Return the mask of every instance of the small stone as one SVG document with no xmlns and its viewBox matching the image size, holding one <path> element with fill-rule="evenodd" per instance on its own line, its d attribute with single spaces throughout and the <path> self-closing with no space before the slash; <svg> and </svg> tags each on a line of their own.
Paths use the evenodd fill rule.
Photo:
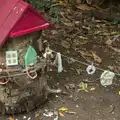
<svg viewBox="0 0 120 120">
<path fill-rule="evenodd" d="M 57 31 L 56 30 L 52 30 L 51 32 L 53 35 L 57 34 Z"/>
<path fill-rule="evenodd" d="M 76 105 L 77 109 L 79 106 L 80 105 Z"/>
<path fill-rule="evenodd" d="M 23 119 L 26 119 L 28 117 L 24 116 Z"/>
<path fill-rule="evenodd" d="M 114 70 L 114 67 L 113 66 L 109 66 L 108 67 L 110 70 Z"/>
<path fill-rule="evenodd" d="M 56 95 L 56 99 L 57 98 L 60 96 Z"/>
<path fill-rule="evenodd" d="M 76 116 L 76 120 L 77 119 L 80 117 Z"/>
<path fill-rule="evenodd" d="M 115 112 L 110 113 L 113 114 L 115 114 Z"/>
<path fill-rule="evenodd" d="M 31 120 L 31 117 L 29 117 L 28 120 Z"/>
</svg>

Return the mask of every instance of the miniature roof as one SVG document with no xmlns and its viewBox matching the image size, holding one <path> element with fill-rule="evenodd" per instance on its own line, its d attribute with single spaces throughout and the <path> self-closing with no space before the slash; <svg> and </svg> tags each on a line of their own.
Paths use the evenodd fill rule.
<svg viewBox="0 0 120 120">
<path fill-rule="evenodd" d="M 1 13 L 0 22 L 0 46 L 4 44 L 4 43 L 8 36 L 9 37 L 15 37 L 19 36 L 33 32 L 40 30 L 41 30 L 48 27 L 49 25 L 49 23 L 36 11 L 27 3 L 22 0 L 0 0 L 0 15 Z"/>
</svg>

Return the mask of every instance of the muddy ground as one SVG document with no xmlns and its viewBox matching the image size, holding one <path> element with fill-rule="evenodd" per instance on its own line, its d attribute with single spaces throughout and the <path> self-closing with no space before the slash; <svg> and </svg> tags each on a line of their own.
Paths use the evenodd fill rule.
<svg viewBox="0 0 120 120">
<path fill-rule="evenodd" d="M 58 95 L 51 95 L 44 105 L 36 110 L 32 112 L 27 114 L 17 115 L 14 116 L 15 120 L 74 120 L 120 120 L 120 97 L 119 93 L 120 87 L 119 83 L 120 75 L 119 77 L 120 69 L 120 37 L 119 38 L 120 30 L 120 24 L 113 24 L 113 22 L 109 22 L 104 20 L 97 20 L 88 16 L 81 14 L 84 12 L 79 9 L 72 8 L 66 7 L 68 8 L 61 8 L 60 17 L 59 21 L 56 26 L 58 28 L 55 30 L 46 30 L 43 32 L 42 39 L 49 41 L 51 47 L 54 51 L 59 52 L 67 57 L 62 56 L 63 64 L 64 69 L 63 72 L 58 74 L 56 68 L 51 68 L 51 72 L 48 73 L 49 77 L 49 83 L 54 87 L 62 89 L 63 93 Z M 102 72 L 107 69 L 114 72 L 117 74 L 114 79 L 112 85 L 105 87 L 100 84 L 100 76 Z M 88 75 L 86 71 L 86 66 L 81 64 L 79 61 L 89 64 L 93 62 L 96 67 L 98 67 L 97 71 L 92 75 Z M 76 92 L 80 89 L 78 85 L 82 82 L 86 83 L 88 86 L 87 90 Z M 114 12 L 118 15 L 120 13 L 119 9 L 115 6 L 105 10 L 109 12 Z M 68 112 L 58 110 L 62 107 L 68 108 Z M 44 114 L 46 110 L 49 113 L 54 114 L 48 117 Z M 0 118 L 0 120 L 5 120 L 10 119 L 8 115 L 7 118 Z M 73 57 L 75 59 L 69 59 Z"/>
</svg>

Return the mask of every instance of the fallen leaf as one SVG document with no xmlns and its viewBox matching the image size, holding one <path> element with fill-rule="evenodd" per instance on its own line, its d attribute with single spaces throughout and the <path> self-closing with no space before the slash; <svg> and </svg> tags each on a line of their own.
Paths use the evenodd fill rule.
<svg viewBox="0 0 120 120">
<path fill-rule="evenodd" d="M 101 35 L 105 36 L 109 36 L 111 34 L 109 33 L 103 32 L 103 34 Z"/>
<path fill-rule="evenodd" d="M 76 69 L 78 75 L 79 74 L 80 75 L 82 71 L 81 69 Z"/>
<path fill-rule="evenodd" d="M 111 31 L 111 35 L 115 35 L 119 33 L 117 31 L 113 31 L 112 33 Z"/>
<path fill-rule="evenodd" d="M 118 93 L 120 96 L 120 91 Z"/>
<path fill-rule="evenodd" d="M 120 34 L 116 35 L 114 35 L 112 41 L 113 41 L 117 40 L 120 36 Z"/>
<path fill-rule="evenodd" d="M 112 45 L 112 43 L 120 37 L 120 34 L 116 35 L 113 36 L 104 43 L 108 45 L 110 45 L 108 46 Z"/>
<path fill-rule="evenodd" d="M 105 42 L 105 44 L 110 46 L 110 44 L 111 46 L 113 41 L 109 39 Z"/>
<path fill-rule="evenodd" d="M 64 114 L 60 112 L 59 111 L 59 115 L 62 117 L 64 117 Z"/>
<path fill-rule="evenodd" d="M 83 82 L 82 82 L 78 85 L 79 89 L 78 88 L 77 92 L 82 91 L 89 92 L 88 89 L 88 84 Z"/>
<path fill-rule="evenodd" d="M 95 52 L 91 51 L 92 53 L 92 55 L 94 59 L 96 62 L 101 63 L 102 61 L 102 60 L 98 55 L 97 56 Z"/>
<path fill-rule="evenodd" d="M 12 117 L 10 117 L 9 120 L 16 120 Z"/>
<path fill-rule="evenodd" d="M 83 10 L 92 10 L 96 8 L 91 7 L 86 4 L 81 4 L 74 6 L 78 9 Z"/>
<path fill-rule="evenodd" d="M 77 61 L 73 58 L 70 58 L 71 63 L 73 63 Z"/>
<path fill-rule="evenodd" d="M 40 115 L 40 113 L 38 112 L 35 113 L 35 118 L 39 117 Z"/>
<path fill-rule="evenodd" d="M 88 38 L 83 36 L 78 36 L 79 38 L 84 40 L 88 40 Z"/>
<path fill-rule="evenodd" d="M 108 47 L 110 48 L 115 51 L 115 52 L 120 53 L 120 49 L 110 46 Z"/>
<path fill-rule="evenodd" d="M 59 4 L 64 5 L 64 2 L 61 0 L 56 0 L 56 2 L 61 3 Z"/>
<path fill-rule="evenodd" d="M 92 57 L 92 55 L 90 53 L 82 51 L 83 50 L 79 50 L 79 53 L 84 56 Z"/>
<path fill-rule="evenodd" d="M 67 111 L 69 109 L 65 107 L 62 107 L 58 109 L 61 111 Z"/>
<path fill-rule="evenodd" d="M 115 106 L 114 105 L 110 105 L 109 108 L 109 113 L 110 113 L 114 112 L 115 108 Z"/>
<path fill-rule="evenodd" d="M 70 22 L 63 22 L 63 24 L 69 27 L 73 27 L 74 25 L 74 23 Z"/>
<path fill-rule="evenodd" d="M 97 35 L 101 33 L 101 31 L 95 31 L 94 34 Z M 101 27 L 97 25 L 96 27 L 100 28 Z"/>
<path fill-rule="evenodd" d="M 108 66 L 109 69 L 113 71 L 114 71 L 114 66 L 110 66 L 112 65 Z"/>
</svg>

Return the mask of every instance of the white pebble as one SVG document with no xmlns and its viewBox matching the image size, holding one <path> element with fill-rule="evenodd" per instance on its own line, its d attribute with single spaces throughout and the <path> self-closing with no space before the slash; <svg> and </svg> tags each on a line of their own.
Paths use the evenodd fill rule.
<svg viewBox="0 0 120 120">
<path fill-rule="evenodd" d="M 31 120 L 31 117 L 29 117 L 28 120 Z"/>
<path fill-rule="evenodd" d="M 28 117 L 24 116 L 23 119 L 26 119 Z"/>
<path fill-rule="evenodd" d="M 76 105 L 77 109 L 79 106 L 80 105 Z"/>
<path fill-rule="evenodd" d="M 56 99 L 57 98 L 60 96 L 56 95 Z"/>
</svg>

